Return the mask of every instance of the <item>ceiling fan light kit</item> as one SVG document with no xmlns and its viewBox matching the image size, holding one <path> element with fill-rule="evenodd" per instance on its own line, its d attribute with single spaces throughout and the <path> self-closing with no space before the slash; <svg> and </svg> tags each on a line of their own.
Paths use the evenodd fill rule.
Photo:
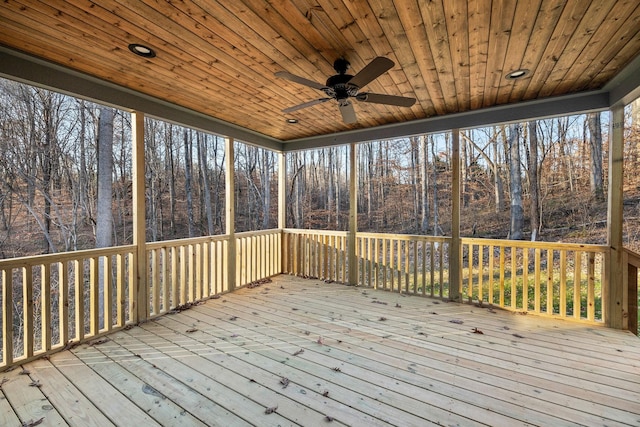
<svg viewBox="0 0 640 427">
<path fill-rule="evenodd" d="M 376 57 L 355 75 L 346 74 L 351 65 L 346 59 L 340 58 L 335 61 L 333 66 L 337 74 L 328 78 L 325 85 L 316 82 L 284 71 L 276 72 L 275 76 L 281 78 L 325 92 L 326 97 L 317 99 L 284 109 L 283 113 L 289 113 L 332 100 L 336 100 L 344 123 L 351 124 L 357 122 L 357 116 L 350 98 L 358 100 L 356 101 L 404 107 L 410 107 L 416 102 L 414 98 L 366 92 L 358 92 L 365 86 L 395 66 L 394 62 L 387 58 L 381 57 Z"/>
</svg>

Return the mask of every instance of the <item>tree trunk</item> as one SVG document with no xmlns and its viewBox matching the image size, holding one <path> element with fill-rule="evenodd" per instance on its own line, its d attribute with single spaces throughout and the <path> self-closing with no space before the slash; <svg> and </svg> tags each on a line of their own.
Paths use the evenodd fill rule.
<svg viewBox="0 0 640 427">
<path fill-rule="evenodd" d="M 187 207 L 188 236 L 191 238 L 195 236 L 195 225 L 193 205 L 192 178 L 192 136 L 190 130 L 184 129 L 184 141 L 185 163 L 185 187 Z"/>
<path fill-rule="evenodd" d="M 511 124 L 509 128 L 508 142 L 509 152 L 510 178 L 511 210 L 510 239 L 519 240 L 523 238 L 524 214 L 522 196 L 522 187 L 519 144 L 520 134 L 520 124 Z"/>
<path fill-rule="evenodd" d="M 420 229 L 423 234 L 428 234 L 429 230 L 429 200 L 428 191 L 429 185 L 428 172 L 427 168 L 428 164 L 427 137 L 428 136 L 422 135 L 419 141 L 419 150 L 420 156 L 419 165 L 420 163 L 421 186 L 420 191 L 422 196 L 421 211 L 421 225 Z"/>
<path fill-rule="evenodd" d="M 598 113 L 590 113 L 588 116 L 588 122 L 590 138 L 589 138 L 591 154 L 591 167 L 590 182 L 592 194 L 596 201 L 600 202 L 605 200 L 604 193 L 603 178 L 602 155 L 602 138 L 600 114 Z"/>
<path fill-rule="evenodd" d="M 210 182 L 207 158 L 207 135 L 198 132 L 197 136 L 199 159 L 199 161 L 202 179 L 202 188 L 205 211 L 205 215 L 207 220 L 207 229 L 209 235 L 215 235 L 214 219 L 211 198 L 211 193 Z"/>
</svg>

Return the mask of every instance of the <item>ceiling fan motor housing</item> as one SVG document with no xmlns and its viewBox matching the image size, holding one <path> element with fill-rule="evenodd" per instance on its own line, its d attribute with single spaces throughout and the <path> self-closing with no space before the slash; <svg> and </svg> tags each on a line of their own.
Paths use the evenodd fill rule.
<svg viewBox="0 0 640 427">
<path fill-rule="evenodd" d="M 344 74 L 340 74 L 329 77 L 326 83 L 327 88 L 325 92 L 327 96 L 334 97 L 339 100 L 348 98 L 348 97 L 357 95 L 359 89 L 357 86 L 348 83 L 353 76 Z"/>
</svg>

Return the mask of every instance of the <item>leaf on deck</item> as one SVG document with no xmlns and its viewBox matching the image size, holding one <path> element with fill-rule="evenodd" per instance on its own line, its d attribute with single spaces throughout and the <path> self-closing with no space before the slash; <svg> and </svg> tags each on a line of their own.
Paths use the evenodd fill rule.
<svg viewBox="0 0 640 427">
<path fill-rule="evenodd" d="M 333 371 L 337 372 L 341 372 L 341 369 L 338 367 L 334 367 L 330 369 L 334 370 Z"/>
<path fill-rule="evenodd" d="M 294 355 L 292 356 L 297 356 L 303 353 L 304 353 L 304 349 L 300 349 L 298 350 L 292 354 Z"/>
<path fill-rule="evenodd" d="M 198 329 L 196 328 L 192 328 L 188 329 L 184 332 L 188 333 L 192 333 L 198 331 Z"/>
<path fill-rule="evenodd" d="M 271 407 L 267 407 L 265 410 L 265 414 L 271 414 L 276 412 L 278 408 L 277 404 L 276 406 Z"/>
<path fill-rule="evenodd" d="M 398 303 L 396 303 L 395 306 L 397 308 L 401 308 L 401 305 Z"/>
<path fill-rule="evenodd" d="M 463 324 L 464 322 L 463 320 L 457 319 L 453 319 L 449 321 L 450 323 L 459 324 Z"/>
<path fill-rule="evenodd" d="M 33 427 L 39 425 L 43 422 L 44 418 L 44 417 L 39 418 L 41 419 L 36 420 L 32 420 L 25 422 L 22 423 L 22 427 Z"/>
<path fill-rule="evenodd" d="M 379 318 L 379 321 L 386 321 L 387 319 L 387 318 L 383 316 Z"/>
<path fill-rule="evenodd" d="M 289 385 L 290 381 L 288 378 L 284 377 L 283 376 L 280 380 L 280 383 L 283 387 L 283 389 L 287 387 Z"/>
<path fill-rule="evenodd" d="M 473 333 L 478 334 L 484 334 L 483 332 L 476 327 L 474 327 L 472 331 Z"/>
<path fill-rule="evenodd" d="M 513 337 L 520 338 L 525 338 L 525 337 L 519 334 L 515 333 L 511 335 L 515 336 Z"/>
<path fill-rule="evenodd" d="M 38 388 L 42 387 L 42 385 L 39 380 L 34 380 L 28 385 L 32 387 L 36 387 Z"/>
</svg>

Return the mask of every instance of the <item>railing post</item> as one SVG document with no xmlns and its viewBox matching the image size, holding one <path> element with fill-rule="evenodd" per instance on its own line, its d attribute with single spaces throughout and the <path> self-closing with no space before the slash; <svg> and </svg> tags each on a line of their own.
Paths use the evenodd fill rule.
<svg viewBox="0 0 640 427">
<path fill-rule="evenodd" d="M 610 327 L 618 329 L 626 329 L 628 318 L 627 308 L 625 304 L 626 289 L 623 279 L 623 259 L 624 255 L 623 242 L 623 161 L 624 139 L 624 106 L 615 106 L 611 109 L 609 155 L 609 165 L 608 172 L 609 176 L 608 197 L 608 230 L 609 260 L 606 277 L 607 282 L 603 284 L 603 306 L 605 323 Z"/>
<path fill-rule="evenodd" d="M 236 285 L 236 250 L 235 227 L 235 190 L 234 139 L 229 137 L 225 139 L 225 217 L 226 233 L 228 236 L 227 252 L 226 256 L 227 262 L 227 270 L 228 290 L 231 291 L 235 289 Z"/>
<path fill-rule="evenodd" d="M 132 143 L 133 147 L 132 160 L 132 175 L 133 231 L 133 243 L 136 247 L 135 260 L 135 283 L 129 285 L 136 286 L 136 309 L 132 316 L 133 322 L 138 322 L 146 320 L 149 315 L 149 302 L 147 284 L 146 236 L 145 205 L 145 160 L 144 137 L 144 114 L 139 112 L 132 112 Z"/>
<path fill-rule="evenodd" d="M 356 144 L 351 142 L 350 146 L 349 169 L 349 220 L 348 243 L 348 267 L 349 285 L 358 285 L 358 265 L 356 249 L 357 217 L 357 172 L 356 168 L 357 164 L 356 159 Z"/>
<path fill-rule="evenodd" d="M 459 129 L 452 129 L 452 189 L 451 193 L 452 201 L 452 237 L 450 249 L 449 266 L 449 300 L 460 301 L 461 276 L 460 272 L 462 267 L 461 261 L 462 245 L 460 235 L 460 198 L 461 194 L 460 177 L 460 162 L 459 139 Z"/>
</svg>

